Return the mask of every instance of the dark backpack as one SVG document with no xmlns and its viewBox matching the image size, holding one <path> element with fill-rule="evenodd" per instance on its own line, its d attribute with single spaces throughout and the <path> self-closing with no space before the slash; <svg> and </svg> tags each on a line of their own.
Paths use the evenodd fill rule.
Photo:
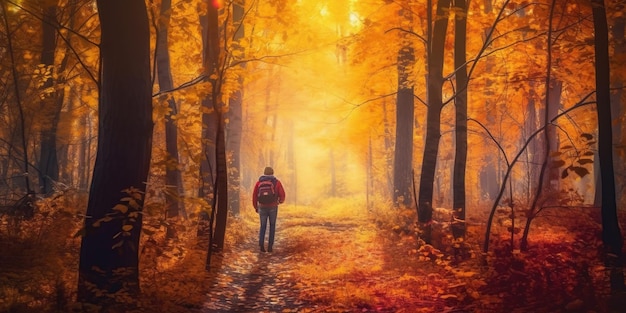
<svg viewBox="0 0 626 313">
<path fill-rule="evenodd" d="M 258 192 L 257 195 L 257 199 L 260 204 L 273 204 L 277 202 L 278 196 L 276 192 L 275 180 L 264 180 L 259 182 Z"/>
</svg>

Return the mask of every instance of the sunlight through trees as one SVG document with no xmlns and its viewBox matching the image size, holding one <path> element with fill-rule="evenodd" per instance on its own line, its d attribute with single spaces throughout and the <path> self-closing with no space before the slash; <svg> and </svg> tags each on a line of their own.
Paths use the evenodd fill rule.
<svg viewBox="0 0 626 313">
<path fill-rule="evenodd" d="M 251 308 L 244 298 L 268 300 L 254 310 L 319 309 L 354 311 L 394 311 L 406 304 L 409 311 L 428 312 L 428 305 L 439 310 L 502 311 L 550 306 L 549 311 L 603 310 L 616 305 L 623 285 L 625 150 L 626 1 L 482 0 L 271 0 L 132 0 L 0 0 L 0 247 L 10 252 L 0 260 L 0 286 L 0 310 L 84 310 L 145 309 L 185 302 L 198 310 Z M 287 192 L 287 202 L 279 210 L 276 254 L 263 256 L 248 252 L 259 222 L 251 204 L 254 185 L 266 166 L 272 166 Z M 237 280 L 227 296 L 210 290 L 236 279 L 251 279 L 248 285 Z M 260 285 L 270 281 L 295 290 L 284 296 Z M 264 276 L 273 265 L 285 271 L 285 276 Z M 322 287 L 335 284 L 344 292 L 321 292 Z M 40 274 L 17 281 L 18 271 Z M 537 298 L 554 291 L 553 302 Z M 177 287 L 164 288 L 161 299 L 158 291 L 168 281 Z M 258 292 L 265 289 L 271 296 L 262 299 Z M 184 302 L 169 301 L 184 294 Z M 530 300 L 521 304 L 515 294 Z M 40 251 L 30 259 L 27 251 Z"/>
</svg>

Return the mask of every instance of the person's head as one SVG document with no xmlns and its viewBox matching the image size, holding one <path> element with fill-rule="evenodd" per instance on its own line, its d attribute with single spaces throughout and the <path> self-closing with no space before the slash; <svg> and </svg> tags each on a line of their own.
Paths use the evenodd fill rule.
<svg viewBox="0 0 626 313">
<path fill-rule="evenodd" d="M 273 168 L 268 166 L 269 167 L 265 167 L 264 171 L 264 175 L 273 175 L 274 173 L 274 172 Z"/>
</svg>

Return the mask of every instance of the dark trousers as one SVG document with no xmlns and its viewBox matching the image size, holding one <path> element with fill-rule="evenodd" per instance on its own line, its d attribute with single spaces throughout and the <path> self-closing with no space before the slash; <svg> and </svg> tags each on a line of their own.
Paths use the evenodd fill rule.
<svg viewBox="0 0 626 313">
<path fill-rule="evenodd" d="M 260 206 L 259 210 L 260 221 L 259 244 L 260 247 L 264 247 L 264 241 L 267 225 L 268 219 L 270 226 L 269 233 L 269 237 L 268 248 L 271 248 L 273 246 L 275 234 L 276 227 L 277 213 L 278 207 L 269 207 L 265 208 Z"/>
</svg>

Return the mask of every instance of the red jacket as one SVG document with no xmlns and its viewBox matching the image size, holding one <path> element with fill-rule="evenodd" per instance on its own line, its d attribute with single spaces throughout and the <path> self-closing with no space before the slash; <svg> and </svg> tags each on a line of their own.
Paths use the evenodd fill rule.
<svg viewBox="0 0 626 313">
<path fill-rule="evenodd" d="M 270 175 L 263 175 L 257 182 L 254 187 L 253 195 L 253 199 L 252 199 L 255 210 L 259 210 L 258 209 L 259 206 L 268 207 L 272 207 L 277 206 L 285 201 L 285 192 L 281 182 L 279 182 L 281 181 Z M 259 184 L 261 180 L 264 177 L 271 177 L 275 179 L 276 181 L 275 190 L 278 196 L 278 198 L 277 202 L 269 204 L 264 204 L 262 205 L 258 203 L 258 192 Z"/>
</svg>

